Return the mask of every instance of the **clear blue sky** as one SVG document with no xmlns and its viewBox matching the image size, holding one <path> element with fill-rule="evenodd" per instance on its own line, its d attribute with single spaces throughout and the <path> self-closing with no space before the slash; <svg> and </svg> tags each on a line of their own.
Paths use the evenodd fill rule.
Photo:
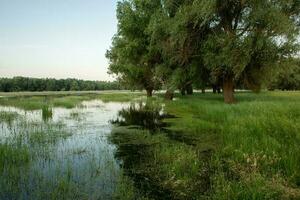
<svg viewBox="0 0 300 200">
<path fill-rule="evenodd" d="M 117 0 L 0 0 L 0 77 L 27 76 L 32 77 L 77 78 L 89 80 L 113 80 L 107 73 L 108 62 L 105 57 L 105 53 L 111 43 L 111 39 L 116 32 L 117 28 L 116 13 L 115 14 Z"/>
</svg>

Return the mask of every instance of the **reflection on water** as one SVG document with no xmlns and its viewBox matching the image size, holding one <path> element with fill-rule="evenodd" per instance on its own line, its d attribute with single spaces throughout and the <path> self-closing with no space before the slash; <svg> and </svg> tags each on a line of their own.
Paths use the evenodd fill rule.
<svg viewBox="0 0 300 200">
<path fill-rule="evenodd" d="M 117 116 L 118 111 L 127 106 L 126 104 L 116 103 L 105 103 L 98 101 L 83 102 L 81 106 L 71 109 L 45 107 L 41 110 L 35 111 L 26 111 L 11 107 L 0 107 L 0 112 L 17 113 L 19 116 L 12 118 L 8 124 L 5 120 L 0 120 L 0 156 L 11 154 L 11 156 L 3 159 L 4 164 L 0 162 L 0 199 L 111 199 L 114 191 L 119 172 L 120 174 L 119 163 L 114 159 L 115 150 L 115 146 L 109 143 L 107 137 L 111 132 L 112 125 L 108 122 Z M 16 160 L 23 160 L 20 165 L 16 165 Z M 11 152 L 8 148 L 12 148 Z"/>
<path fill-rule="evenodd" d="M 153 131 L 157 131 L 162 129 L 166 127 L 167 125 L 168 124 L 163 121 L 163 119 L 168 118 L 173 118 L 174 116 L 169 115 L 164 112 L 164 106 L 162 105 L 158 105 L 151 101 L 146 102 L 132 103 L 128 108 L 124 108 L 118 112 L 118 118 L 111 123 L 116 124 L 122 126 L 136 126 L 145 129 Z"/>
</svg>

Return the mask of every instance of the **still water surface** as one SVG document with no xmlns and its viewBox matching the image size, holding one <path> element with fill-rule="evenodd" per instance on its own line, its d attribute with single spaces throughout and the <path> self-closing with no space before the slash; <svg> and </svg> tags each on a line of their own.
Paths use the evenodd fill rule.
<svg viewBox="0 0 300 200">
<path fill-rule="evenodd" d="M 17 166 L 13 163 L 6 163 L 0 173 L 0 199 L 44 199 L 52 198 L 54 199 L 64 193 L 66 199 L 70 198 L 87 199 L 111 199 L 115 190 L 120 172 L 120 164 L 114 157 L 116 149 L 114 145 L 110 143 L 108 138 L 112 129 L 111 120 L 115 119 L 119 111 L 124 108 L 128 107 L 128 103 L 104 103 L 98 100 L 84 102 L 79 106 L 73 109 L 57 108 L 46 108 L 42 110 L 32 111 L 27 111 L 11 107 L 0 107 L 0 111 L 17 113 L 18 117 L 12 120 L 0 122 L 0 143 L 16 146 L 16 148 L 25 147 L 28 151 L 27 153 L 30 157 L 29 161 Z"/>
</svg>

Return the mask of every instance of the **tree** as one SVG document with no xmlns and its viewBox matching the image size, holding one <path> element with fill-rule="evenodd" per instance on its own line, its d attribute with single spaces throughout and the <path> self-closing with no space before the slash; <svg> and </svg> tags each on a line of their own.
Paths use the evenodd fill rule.
<svg viewBox="0 0 300 200">
<path fill-rule="evenodd" d="M 150 44 L 150 38 L 147 32 L 147 28 L 151 19 L 152 15 L 160 6 L 160 0 L 153 0 L 149 1 L 139 0 L 124 0 L 126 1 L 118 2 L 117 8 L 118 30 L 117 34 L 114 36 L 111 49 L 107 52 L 106 56 L 110 61 L 109 72 L 117 75 L 118 79 L 130 85 L 145 89 L 147 92 L 147 96 L 152 96 L 152 92 L 157 86 L 157 82 L 154 73 L 156 65 L 160 59 L 159 55 L 152 48 Z"/>
<path fill-rule="evenodd" d="M 206 66 L 210 68 L 217 77 L 221 77 L 223 81 L 224 99 L 225 103 L 232 103 L 235 101 L 234 96 L 234 89 L 235 81 L 241 79 L 247 87 L 253 90 L 258 91 L 267 75 L 285 60 L 294 56 L 298 49 L 296 39 L 299 33 L 299 14 L 300 3 L 296 0 L 263 0 L 216 0 L 212 1 L 200 0 L 193 6 L 199 10 L 198 16 L 205 21 L 209 21 L 209 26 L 213 32 L 206 41 L 203 53 Z"/>
<path fill-rule="evenodd" d="M 77 81 L 76 80 L 72 80 L 70 83 L 70 91 L 78 91 L 79 89 L 79 85 Z"/>
<path fill-rule="evenodd" d="M 277 89 L 284 90 L 300 90 L 300 60 L 298 59 L 293 59 L 288 62 L 287 62 L 285 67 L 281 69 L 275 77 L 273 81 L 269 84 L 268 89 L 273 90 Z"/>
<path fill-rule="evenodd" d="M 8 92 L 31 91 L 60 91 L 79 90 L 83 91 L 92 90 L 116 90 L 127 89 L 126 87 L 122 86 L 117 82 L 95 81 L 86 81 L 74 79 L 62 79 L 58 80 L 54 79 L 42 79 L 22 77 L 15 77 L 10 79 L 8 78 L 0 78 L 0 92 Z"/>
<path fill-rule="evenodd" d="M 300 3 L 296 0 L 276 0 L 272 1 L 244 0 L 214 0 L 210 1 L 204 0 L 166 0 L 161 2 L 163 2 L 169 26 L 165 26 L 168 30 L 165 39 L 167 45 L 164 44 L 162 48 L 167 53 L 172 64 L 181 71 L 187 71 L 191 74 L 191 63 L 195 62 L 199 63 L 197 76 L 204 77 L 209 70 L 213 80 L 222 80 L 222 84 L 224 93 L 224 101 L 227 103 L 234 103 L 234 89 L 236 81 L 242 81 L 244 85 L 253 90 L 258 91 L 271 71 L 283 66 L 282 63 L 294 56 L 298 49 L 296 38 L 299 33 L 299 11 Z M 184 81 L 181 78 L 176 80 Z"/>
<path fill-rule="evenodd" d="M 296 0 L 194 0 L 126 0 L 119 3 L 117 12 L 119 23 L 118 33 L 114 38 L 112 48 L 106 55 L 110 60 L 110 72 L 116 74 L 121 80 L 133 85 L 145 88 L 150 96 L 157 80 L 167 89 L 166 98 L 172 99 L 174 90 L 179 87 L 184 94 L 187 90 L 192 93 L 192 85 L 199 84 L 204 89 L 208 82 L 212 82 L 220 92 L 218 85 L 222 85 L 225 103 L 234 103 L 234 88 L 238 85 L 258 92 L 269 77 L 280 68 L 284 68 L 286 62 L 294 57 L 299 50 L 297 40 L 299 34 L 300 14 L 300 2 Z"/>
<path fill-rule="evenodd" d="M 182 94 L 193 94 L 193 86 L 194 84 L 205 86 L 208 79 L 207 73 L 209 72 L 205 68 L 201 51 L 203 45 L 206 38 L 210 31 L 208 24 L 202 20 L 203 23 L 196 24 L 199 22 L 198 14 L 198 10 L 194 9 L 194 4 L 198 1 L 182 0 L 163 0 L 160 11 L 153 15 L 153 17 L 150 28 L 153 46 L 155 46 L 160 49 L 164 64 L 159 65 L 165 69 L 159 69 L 159 72 L 164 72 L 167 74 L 160 73 L 167 85 L 167 92 L 166 97 L 172 97 L 171 93 L 173 93 L 175 87 L 176 88 L 180 89 Z"/>
</svg>

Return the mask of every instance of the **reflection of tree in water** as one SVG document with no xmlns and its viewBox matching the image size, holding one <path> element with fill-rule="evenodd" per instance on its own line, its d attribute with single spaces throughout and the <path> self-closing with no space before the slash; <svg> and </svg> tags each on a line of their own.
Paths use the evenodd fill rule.
<svg viewBox="0 0 300 200">
<path fill-rule="evenodd" d="M 152 131 L 156 131 L 162 129 L 162 128 L 167 126 L 167 123 L 163 122 L 163 119 L 174 117 L 165 113 L 164 114 L 163 106 L 161 105 L 155 105 L 154 102 L 140 102 L 138 103 L 133 103 L 128 107 L 130 108 L 123 109 L 119 111 L 117 120 L 112 121 L 113 124 L 116 124 L 122 126 L 137 126 L 143 129 L 151 130 Z"/>
</svg>

